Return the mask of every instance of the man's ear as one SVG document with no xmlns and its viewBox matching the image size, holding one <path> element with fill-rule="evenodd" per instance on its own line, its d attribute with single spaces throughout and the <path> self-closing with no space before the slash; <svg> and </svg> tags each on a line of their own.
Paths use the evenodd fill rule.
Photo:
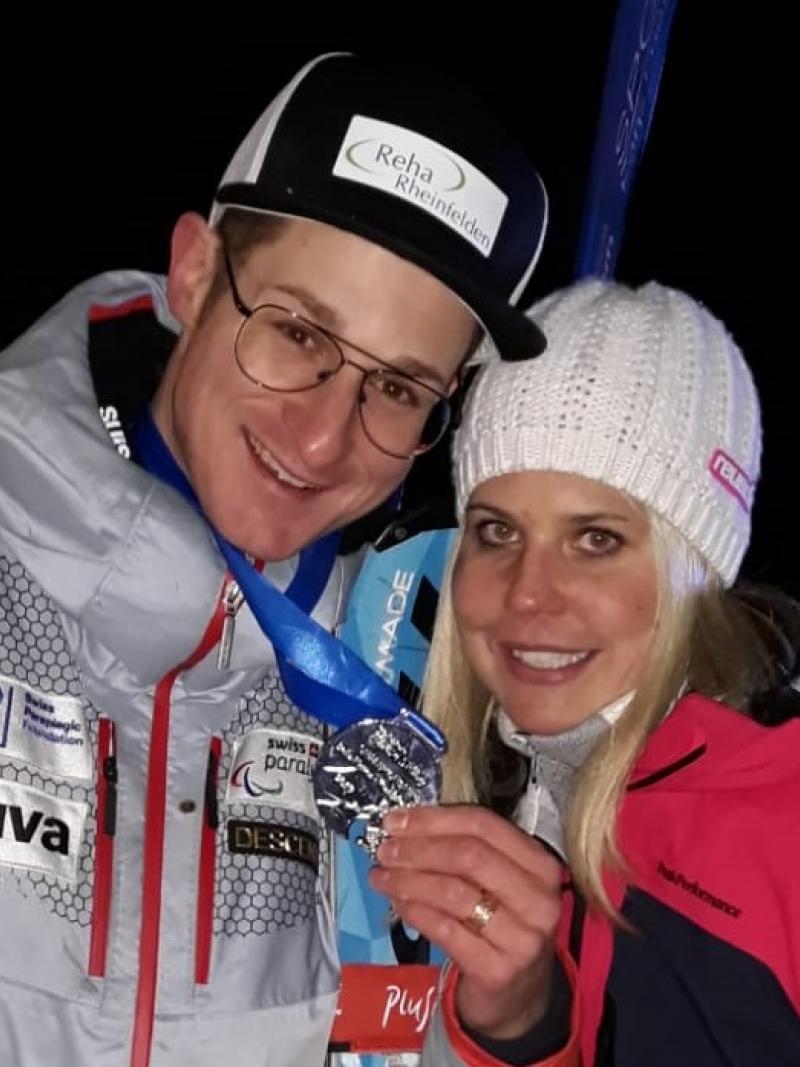
<svg viewBox="0 0 800 1067">
<path fill-rule="evenodd" d="M 167 281 L 167 293 L 170 309 L 184 329 L 193 326 L 197 320 L 216 272 L 219 237 L 198 213 L 184 213 L 177 221 L 172 232 L 170 266 Z"/>
</svg>

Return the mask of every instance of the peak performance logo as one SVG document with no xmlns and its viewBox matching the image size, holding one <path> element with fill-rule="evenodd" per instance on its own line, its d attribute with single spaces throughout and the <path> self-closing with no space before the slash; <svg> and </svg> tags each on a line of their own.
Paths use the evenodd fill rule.
<svg viewBox="0 0 800 1067">
<path fill-rule="evenodd" d="M 485 257 L 491 254 L 508 202 L 507 196 L 488 178 L 465 159 L 441 145 L 408 129 L 357 114 L 352 119 L 333 168 L 333 175 L 387 192 L 431 214 L 470 243 Z"/>
<path fill-rule="evenodd" d="M 706 904 L 729 915 L 734 918 L 739 918 L 741 914 L 741 909 L 712 894 L 705 889 L 696 881 L 690 881 L 682 874 L 667 867 L 663 862 L 659 861 L 657 870 L 662 877 L 674 885 L 690 893 Z"/>
</svg>

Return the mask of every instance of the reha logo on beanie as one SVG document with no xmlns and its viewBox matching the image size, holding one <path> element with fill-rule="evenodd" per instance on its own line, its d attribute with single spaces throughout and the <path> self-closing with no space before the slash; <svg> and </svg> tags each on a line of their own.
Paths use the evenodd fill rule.
<svg viewBox="0 0 800 1067">
<path fill-rule="evenodd" d="M 721 449 L 716 449 L 709 462 L 708 469 L 712 476 L 722 485 L 725 490 L 735 497 L 745 511 L 749 513 L 752 507 L 755 488 L 755 484 L 741 467 L 726 453 Z"/>
</svg>

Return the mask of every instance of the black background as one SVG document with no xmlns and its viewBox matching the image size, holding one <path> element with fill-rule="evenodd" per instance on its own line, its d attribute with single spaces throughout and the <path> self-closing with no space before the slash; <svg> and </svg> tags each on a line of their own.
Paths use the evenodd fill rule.
<svg viewBox="0 0 800 1067">
<path fill-rule="evenodd" d="M 544 177 L 552 200 L 549 237 L 530 295 L 536 296 L 570 280 L 615 7 L 612 0 L 534 2 L 518 6 L 489 5 L 447 13 L 432 5 L 353 5 L 287 14 L 287 7 L 223 7 L 190 25 L 164 26 L 165 9 L 115 9 L 105 20 L 82 21 L 73 11 L 59 23 L 37 16 L 27 26 L 24 11 L 5 35 L 0 76 L 2 230 L 0 343 L 6 343 L 73 284 L 100 270 L 123 267 L 165 270 L 171 225 L 187 208 L 207 212 L 216 183 L 238 142 L 269 100 L 304 61 L 325 50 L 367 50 L 447 68 L 482 94 L 523 141 Z M 794 299 L 788 283 L 794 272 L 794 116 L 792 35 L 774 6 L 678 0 L 657 109 L 629 209 L 617 276 L 634 284 L 653 278 L 689 291 L 725 320 L 749 358 L 761 394 L 765 427 L 764 473 L 756 504 L 753 543 L 745 567 L 747 576 L 778 583 L 800 596 L 800 565 L 796 559 L 793 517 L 798 450 Z"/>
</svg>

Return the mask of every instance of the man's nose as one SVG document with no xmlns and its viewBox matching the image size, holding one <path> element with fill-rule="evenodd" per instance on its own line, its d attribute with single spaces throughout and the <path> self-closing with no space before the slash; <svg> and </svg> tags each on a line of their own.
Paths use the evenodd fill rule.
<svg viewBox="0 0 800 1067">
<path fill-rule="evenodd" d="M 293 394 L 291 408 L 285 418 L 304 460 L 310 469 L 322 469 L 338 461 L 353 447 L 357 435 L 363 434 L 359 413 L 364 377 L 360 369 L 344 364 L 336 374 L 320 385 L 303 393 Z"/>
</svg>

